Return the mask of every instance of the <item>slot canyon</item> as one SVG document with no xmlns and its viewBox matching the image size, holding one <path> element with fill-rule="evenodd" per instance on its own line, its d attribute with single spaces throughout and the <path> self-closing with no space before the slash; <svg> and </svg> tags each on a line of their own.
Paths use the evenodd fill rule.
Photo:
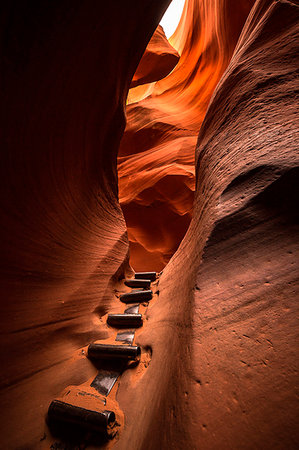
<svg viewBox="0 0 299 450">
<path fill-rule="evenodd" d="M 91 449 L 150 450 L 297 449 L 299 445 L 298 420 L 298 279 L 299 233 L 297 205 L 299 168 L 298 135 L 299 3 L 293 0 L 186 0 L 176 30 L 168 37 L 160 23 L 172 0 L 115 0 L 108 2 L 92 0 L 14 0 L 1 4 L 1 132 L 2 136 L 0 205 L 1 209 L 1 450 L 72 450 Z"/>
</svg>

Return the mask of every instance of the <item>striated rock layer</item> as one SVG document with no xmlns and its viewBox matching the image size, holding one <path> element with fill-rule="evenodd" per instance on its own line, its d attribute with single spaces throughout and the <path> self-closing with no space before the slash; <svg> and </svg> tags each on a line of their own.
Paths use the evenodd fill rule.
<svg viewBox="0 0 299 450">
<path fill-rule="evenodd" d="M 298 286 L 298 219 L 294 205 L 298 174 L 294 168 L 298 166 L 298 114 L 296 101 L 299 9 L 295 2 L 263 0 L 256 2 L 245 25 L 229 66 L 217 87 L 200 130 L 196 152 L 196 188 L 193 218 L 187 233 L 178 250 L 165 269 L 159 284 L 160 298 L 149 310 L 147 329 L 139 337 L 139 343 L 152 349 L 152 358 L 149 368 L 131 393 L 126 389 L 130 382 L 130 374 L 125 374 L 120 385 L 118 398 L 126 416 L 127 427 L 117 448 L 159 449 L 208 449 L 297 448 L 299 439 L 296 423 L 298 408 L 295 392 L 298 369 L 298 353 L 295 345 Z M 134 426 L 138 420 L 140 432 L 136 434 Z"/>
<path fill-rule="evenodd" d="M 137 68 L 130 85 L 131 88 L 160 80 L 168 75 L 172 71 L 179 61 L 179 54 L 169 43 L 165 35 L 163 28 L 159 24 L 158 26 L 149 42 Z"/>
<path fill-rule="evenodd" d="M 141 232 L 140 222 L 129 226 L 136 234 L 134 263 L 153 269 L 164 265 L 188 227 L 192 205 L 194 216 L 184 239 L 159 278 L 159 294 L 148 309 L 143 328 L 136 333 L 146 364 L 125 372 L 113 394 L 124 414 L 119 436 L 108 445 L 121 449 L 208 449 L 297 448 L 295 385 L 298 357 L 294 343 L 298 265 L 298 224 L 294 211 L 298 161 L 296 150 L 298 119 L 296 104 L 299 7 L 292 1 L 258 0 L 246 19 L 252 2 L 196 1 L 188 1 L 181 23 L 189 24 L 194 11 L 194 23 L 207 23 L 210 27 L 179 28 L 178 42 L 197 42 L 192 74 L 176 92 L 176 70 L 183 70 L 185 53 L 172 42 L 182 56 L 173 73 L 153 86 L 152 97 L 144 97 L 144 84 L 128 97 L 131 103 L 135 94 L 140 101 L 127 107 L 129 124 L 121 145 L 120 174 L 120 197 L 133 218 L 144 213 L 148 228 Z M 130 273 L 126 227 L 117 196 L 116 156 L 125 124 L 124 106 L 129 86 L 143 53 L 167 5 L 168 1 L 121 2 L 80 2 L 16 3 L 3 6 L 1 52 L 5 65 L 2 121 L 4 137 L 1 165 L 1 399 L 3 411 L 1 423 L 1 449 L 48 448 L 49 431 L 43 425 L 49 401 L 64 394 L 74 399 L 82 384 L 88 385 L 97 372 L 81 351 L 91 341 L 115 337 L 99 318 L 107 312 L 117 312 L 119 301 L 114 295 L 125 273 Z M 163 212 L 163 226 L 158 227 L 154 221 L 158 212 Z M 167 78 L 173 79 L 174 99 L 167 90 Z M 196 182 L 194 187 L 194 149 L 199 131 L 195 157 Z M 157 198 L 157 208 L 144 211 Z"/>
<path fill-rule="evenodd" d="M 127 126 L 120 147 L 118 165 L 120 201 L 127 224 L 131 254 L 131 263 L 135 270 L 152 269 L 161 270 L 173 255 L 187 230 L 191 219 L 195 185 L 194 168 L 194 149 L 199 129 L 212 94 L 219 80 L 228 64 L 246 18 L 254 1 L 248 0 L 237 2 L 230 0 L 186 0 L 180 23 L 170 42 L 180 54 L 180 60 L 172 72 L 165 78 L 156 83 L 138 87 L 129 91 L 127 111 Z"/>
<path fill-rule="evenodd" d="M 2 410 L 0 447 L 5 449 L 34 448 L 43 436 L 45 414 L 51 400 L 70 384 L 79 384 L 95 372 L 85 356 L 74 358 L 90 340 L 104 335 L 97 316 L 106 312 L 113 298 L 112 287 L 128 265 L 128 243 L 125 224 L 117 198 L 116 154 L 125 125 L 124 107 L 128 88 L 139 61 L 169 1 L 152 0 L 124 2 L 119 0 L 112 2 L 86 1 L 37 2 L 29 0 L 1 4 L 1 59 L 4 64 L 2 75 L 1 128 L 2 132 L 1 163 L 1 234 L 1 398 Z"/>
</svg>

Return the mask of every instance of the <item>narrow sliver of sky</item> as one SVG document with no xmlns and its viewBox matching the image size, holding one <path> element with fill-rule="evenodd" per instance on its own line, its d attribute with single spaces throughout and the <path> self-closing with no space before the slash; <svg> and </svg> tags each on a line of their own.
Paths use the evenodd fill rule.
<svg viewBox="0 0 299 450">
<path fill-rule="evenodd" d="M 160 24 L 163 28 L 166 36 L 169 39 L 172 35 L 176 29 L 180 19 L 183 9 L 185 1 L 186 0 L 172 0 L 172 1 L 161 20 Z"/>
</svg>

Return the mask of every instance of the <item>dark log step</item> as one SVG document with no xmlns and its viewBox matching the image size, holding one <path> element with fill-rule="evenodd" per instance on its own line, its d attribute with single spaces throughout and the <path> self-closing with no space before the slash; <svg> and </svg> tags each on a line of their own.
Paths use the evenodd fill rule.
<svg viewBox="0 0 299 450">
<path fill-rule="evenodd" d="M 110 360 L 131 361 L 139 361 L 141 353 L 141 348 L 138 346 L 127 345 L 101 344 L 93 344 L 95 343 L 89 345 L 88 350 L 88 357 L 92 359 L 101 360 Z"/>
<path fill-rule="evenodd" d="M 148 289 L 150 288 L 151 280 L 147 279 L 126 279 L 124 283 L 125 283 L 126 286 L 133 288 L 139 288 Z"/>
<path fill-rule="evenodd" d="M 53 400 L 49 407 L 48 415 L 49 421 L 59 421 L 77 425 L 86 429 L 100 433 L 109 436 L 112 432 L 115 422 L 115 412 L 104 410 L 100 412 L 86 409 L 85 408 L 76 406 L 59 400 Z"/>
<path fill-rule="evenodd" d="M 134 291 L 120 295 L 120 300 L 125 303 L 130 303 L 143 302 L 148 301 L 152 299 L 152 291 L 150 290 L 145 290 L 143 291 Z"/>
<path fill-rule="evenodd" d="M 142 315 L 141 314 L 108 314 L 107 323 L 111 326 L 116 327 L 137 328 L 143 325 Z"/>
<path fill-rule="evenodd" d="M 135 279 L 148 279 L 152 281 L 155 281 L 157 276 L 156 272 L 136 272 L 135 275 Z"/>
</svg>

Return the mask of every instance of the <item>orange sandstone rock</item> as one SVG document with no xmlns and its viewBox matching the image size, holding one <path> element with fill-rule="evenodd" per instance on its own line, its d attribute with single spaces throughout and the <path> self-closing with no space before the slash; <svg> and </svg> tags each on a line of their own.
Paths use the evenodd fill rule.
<svg viewBox="0 0 299 450">
<path fill-rule="evenodd" d="M 119 143 L 125 124 L 124 106 L 129 85 L 143 53 L 169 1 L 153 0 L 122 2 L 81 1 L 37 2 L 31 1 L 1 2 L 1 60 L 4 64 L 1 79 L 1 122 L 2 136 L 0 174 L 1 182 L 0 200 L 1 214 L 0 250 L 1 282 L 1 378 L 0 383 L 3 412 L 1 423 L 1 449 L 35 448 L 44 434 L 44 421 L 49 402 L 69 385 L 78 385 L 92 377 L 96 371 L 80 349 L 96 338 L 107 337 L 107 330 L 103 330 L 99 316 L 114 308 L 115 299 L 113 289 L 128 268 L 128 243 L 125 223 L 117 197 L 116 159 Z"/>
<path fill-rule="evenodd" d="M 257 0 L 243 27 L 253 1 L 187 1 L 181 23 L 172 43 L 182 57 L 170 76 L 151 86 L 138 86 L 142 90 L 131 92 L 127 110 L 128 126 L 121 145 L 119 163 L 120 193 L 132 246 L 133 263 L 145 270 L 164 266 L 170 259 L 157 283 L 158 293 L 144 316 L 144 328 L 138 329 L 136 343 L 142 346 L 142 364 L 124 373 L 107 406 L 116 409 L 122 429 L 118 438 L 109 445 L 121 449 L 208 449 L 297 448 L 295 385 L 298 369 L 295 342 L 298 287 L 298 222 L 294 212 L 298 159 L 295 138 L 298 132 L 298 116 L 295 96 L 298 46 L 298 7 L 294 1 Z M 4 137 L 1 158 L 1 406 L 1 447 L 8 450 L 46 448 L 44 421 L 47 408 L 52 398 L 81 399 L 83 385 L 89 407 L 101 408 L 89 384 L 97 371 L 82 352 L 91 341 L 113 342 L 116 331 L 105 326 L 105 314 L 121 311 L 117 293 L 130 290 L 119 281 L 129 271 L 126 227 L 117 196 L 116 157 L 125 122 L 124 105 L 129 85 L 146 46 L 168 2 L 146 0 L 129 2 L 85 2 L 33 3 L 7 3 L 3 6 L 1 53 L 5 65 L 2 121 Z M 193 205 L 193 217 L 187 232 L 176 253 L 172 256 L 189 224 Z"/>
<path fill-rule="evenodd" d="M 126 373 L 121 383 L 118 398 L 125 415 L 127 425 L 118 448 L 154 449 L 208 449 L 297 448 L 299 440 L 297 424 L 298 402 L 295 396 L 298 370 L 298 352 L 296 343 L 298 307 L 298 218 L 294 196 L 298 189 L 298 113 L 296 99 L 299 9 L 295 2 L 286 1 L 259 0 L 250 13 L 228 67 L 215 91 L 200 130 L 196 152 L 196 186 L 193 216 L 190 226 L 178 250 L 164 269 L 159 282 L 159 300 L 149 308 L 147 330 L 139 335 L 139 343 L 152 351 L 152 359 L 147 371 L 132 393 L 125 391 Z M 137 435 L 133 430 L 137 421 L 142 430 Z"/>
<path fill-rule="evenodd" d="M 194 151 L 198 132 L 212 94 L 220 78 L 228 65 L 244 23 L 254 0 L 237 2 L 229 0 L 201 0 L 186 0 L 180 23 L 169 43 L 180 53 L 180 60 L 172 72 L 165 78 L 155 83 L 138 87 L 129 91 L 127 110 L 127 125 L 120 147 L 118 165 L 119 187 L 119 198 L 127 223 L 131 254 L 131 264 L 136 270 L 151 269 L 162 270 L 176 250 L 190 223 L 195 188 L 194 165 Z"/>
<path fill-rule="evenodd" d="M 179 54 L 169 43 L 164 33 L 163 29 L 160 24 L 155 31 L 143 55 L 131 82 L 130 88 L 133 88 L 137 86 L 158 81 L 168 75 L 175 67 L 179 60 Z"/>
</svg>

